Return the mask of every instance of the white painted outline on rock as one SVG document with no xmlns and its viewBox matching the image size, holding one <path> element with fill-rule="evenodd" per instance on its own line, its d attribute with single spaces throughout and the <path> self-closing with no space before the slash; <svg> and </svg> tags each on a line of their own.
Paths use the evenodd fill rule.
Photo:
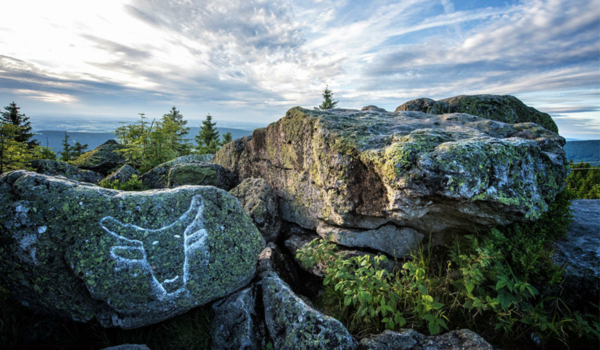
<svg viewBox="0 0 600 350">
<path fill-rule="evenodd" d="M 204 202 L 200 194 L 192 197 L 189 209 L 176 221 L 162 228 L 153 230 L 130 224 L 124 224 L 110 216 L 103 217 L 99 223 L 104 230 L 117 239 L 128 243 L 124 245 L 115 245 L 110 248 L 110 255 L 117 263 L 116 270 L 138 266 L 143 270 L 149 271 L 152 277 L 152 283 L 151 287 L 154 297 L 159 300 L 172 300 L 180 295 L 189 293 L 187 284 L 191 277 L 189 272 L 190 262 L 188 257 L 192 251 L 202 250 L 207 258 L 210 252 L 204 248 L 208 234 L 204 226 L 203 212 L 204 208 Z M 183 232 L 183 243 L 184 259 L 182 269 L 182 279 L 179 274 L 171 278 L 166 278 L 162 283 L 157 279 L 152 267 L 148 261 L 143 240 L 150 246 L 156 245 L 159 241 L 155 236 L 160 236 L 160 240 L 173 239 L 180 239 L 182 232 L 175 232 L 182 223 L 186 226 Z M 106 225 L 120 227 L 126 229 L 130 238 L 117 234 Z M 140 258 L 123 257 L 118 250 L 132 252 L 139 251 Z M 176 290 L 169 292 L 174 286 L 176 287 L 178 283 L 182 284 Z"/>
</svg>

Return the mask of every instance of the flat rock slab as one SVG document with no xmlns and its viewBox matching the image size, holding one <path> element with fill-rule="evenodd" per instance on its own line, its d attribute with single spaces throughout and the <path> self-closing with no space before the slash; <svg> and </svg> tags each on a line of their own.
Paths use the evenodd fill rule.
<svg viewBox="0 0 600 350">
<path fill-rule="evenodd" d="M 340 109 L 317 111 L 297 107 L 289 110 L 285 117 L 263 129 L 256 129 L 251 137 L 244 137 L 226 145 L 216 154 L 214 162 L 232 171 L 240 178 L 256 177 L 265 179 L 278 195 L 282 219 L 315 231 L 320 223 L 348 228 L 376 229 L 388 223 L 411 228 L 425 234 L 468 232 L 493 226 L 533 220 L 539 217 L 564 187 L 568 166 L 562 146 L 566 143 L 562 137 L 533 123 L 510 124 L 461 113 L 439 115 L 403 111 L 391 113 L 372 108 L 364 111 Z"/>
<path fill-rule="evenodd" d="M 565 276 L 566 280 L 567 297 L 574 297 L 578 299 L 597 299 L 600 292 L 600 200 L 586 199 L 572 200 L 571 209 L 573 220 L 568 229 L 567 237 L 563 240 L 555 242 L 556 250 L 553 258 L 555 263 L 559 265 L 566 264 Z"/>
<path fill-rule="evenodd" d="M 229 294 L 247 284 L 254 276 L 258 256 L 263 246 L 261 235 L 234 197 L 219 188 L 204 186 L 186 186 L 171 190 L 132 192 L 115 191 L 64 179 L 22 171 L 15 171 L 0 175 L 0 272 L 4 277 L 3 284 L 16 299 L 36 310 L 84 322 L 96 317 L 105 327 L 114 326 L 129 329 L 159 322 Z"/>
<path fill-rule="evenodd" d="M 442 335 L 432 336 L 425 336 L 411 329 L 404 329 L 397 332 L 387 330 L 379 335 L 361 340 L 356 350 L 493 350 L 493 347 L 480 336 L 473 332 L 467 329 L 452 331 Z"/>
</svg>

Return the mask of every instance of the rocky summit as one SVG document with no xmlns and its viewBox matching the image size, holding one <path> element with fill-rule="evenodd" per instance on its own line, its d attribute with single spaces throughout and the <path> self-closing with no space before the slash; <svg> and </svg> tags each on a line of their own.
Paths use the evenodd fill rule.
<svg viewBox="0 0 600 350">
<path fill-rule="evenodd" d="M 232 171 L 241 179 L 251 177 L 263 178 L 276 191 L 283 219 L 308 229 L 334 233 L 339 242 L 362 242 L 356 246 L 369 246 L 369 240 L 356 237 L 372 237 L 370 230 L 376 230 L 387 224 L 399 226 L 399 230 L 385 229 L 389 242 L 397 239 L 414 245 L 423 235 L 453 232 L 471 232 L 475 229 L 537 219 L 564 187 L 568 169 L 563 148 L 565 140 L 557 134 L 527 120 L 515 125 L 462 113 L 437 115 L 410 111 L 387 112 L 374 106 L 361 110 L 336 109 L 325 111 L 310 110 L 297 107 L 290 109 L 283 118 L 265 128 L 255 130 L 252 135 L 225 145 L 216 155 L 213 161 Z M 332 226 L 354 229 L 336 231 Z M 339 238 L 346 233 L 350 234 L 347 239 Z M 389 249 L 401 251 L 397 246 Z"/>
<path fill-rule="evenodd" d="M 2 285 L 10 290 L 13 297 L 33 309 L 79 321 L 87 321 L 95 317 L 103 326 L 115 326 L 130 329 L 158 322 L 230 294 L 247 284 L 255 274 L 257 257 L 263 246 L 261 235 L 235 198 L 223 190 L 208 186 L 186 186 L 168 190 L 133 192 L 109 190 L 60 177 L 47 176 L 25 171 L 14 171 L 0 175 L 0 273 L 3 277 Z"/>
<path fill-rule="evenodd" d="M 434 114 L 461 113 L 465 113 L 503 122 L 508 123 L 512 123 L 533 122 L 553 132 L 558 133 L 558 128 L 549 114 L 541 112 L 534 108 L 526 105 L 516 97 L 507 95 L 502 96 L 498 95 L 462 95 L 436 101 L 428 98 L 421 98 L 409 101 L 398 107 L 395 111 L 419 111 Z"/>
</svg>

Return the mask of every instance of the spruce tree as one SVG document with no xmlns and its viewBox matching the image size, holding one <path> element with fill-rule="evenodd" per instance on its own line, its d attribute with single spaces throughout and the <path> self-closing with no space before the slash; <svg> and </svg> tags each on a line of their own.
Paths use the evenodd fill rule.
<svg viewBox="0 0 600 350">
<path fill-rule="evenodd" d="M 81 156 L 88 147 L 88 144 L 84 144 L 83 146 L 80 142 L 75 142 L 75 144 L 72 148 L 73 153 L 72 154 L 74 159 L 80 156 Z"/>
<path fill-rule="evenodd" d="M 73 148 L 69 143 L 69 137 L 66 131 L 65 132 L 65 137 L 62 142 L 63 147 L 63 151 L 60 154 L 60 160 L 64 162 L 67 162 L 71 160 L 73 155 Z"/>
<path fill-rule="evenodd" d="M 14 125 L 18 127 L 17 135 L 14 140 L 17 142 L 25 142 L 29 148 L 40 145 L 38 141 L 32 138 L 35 134 L 31 132 L 32 128 L 28 117 L 24 114 L 19 113 L 20 107 L 18 107 L 14 101 L 4 108 L 5 110 L 1 116 L 1 120 L 6 123 Z"/>
<path fill-rule="evenodd" d="M 210 154 L 214 153 L 218 150 L 219 142 L 219 132 L 216 127 L 216 122 L 212 123 L 212 116 L 208 114 L 205 121 L 202 122 L 201 128 L 198 134 L 195 138 L 197 145 L 197 150 L 199 154 Z"/>
<path fill-rule="evenodd" d="M 327 85 L 326 87 L 322 93 L 324 100 L 321 105 L 320 104 L 317 108 L 316 106 L 315 109 L 320 110 L 326 110 L 331 109 L 336 107 L 339 101 L 337 101 L 333 100 L 333 92 L 327 88 L 329 87 Z"/>
<path fill-rule="evenodd" d="M 187 126 L 187 121 L 183 120 L 183 115 L 173 106 L 171 110 L 167 113 L 163 115 L 162 122 L 162 127 L 167 131 L 173 133 L 169 137 L 173 149 L 180 155 L 190 154 L 191 145 L 187 141 L 189 140 L 184 137 L 189 134 L 189 128 L 184 126 Z"/>
<path fill-rule="evenodd" d="M 222 135 L 221 147 L 222 146 L 228 143 L 232 142 L 232 136 L 231 132 L 227 132 Z"/>
</svg>

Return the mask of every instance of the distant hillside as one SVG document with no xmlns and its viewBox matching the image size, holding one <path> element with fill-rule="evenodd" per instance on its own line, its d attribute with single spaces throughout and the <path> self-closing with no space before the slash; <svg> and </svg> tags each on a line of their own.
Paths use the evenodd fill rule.
<svg viewBox="0 0 600 350">
<path fill-rule="evenodd" d="M 106 141 L 115 138 L 114 134 L 110 133 L 75 132 L 68 132 L 70 143 L 80 142 L 82 144 L 88 144 L 88 151 L 95 148 Z M 64 131 L 44 130 L 36 131 L 35 139 L 39 141 L 42 146 L 48 146 L 58 153 L 62 150 L 62 141 L 64 138 Z M 233 139 L 235 139 L 252 134 L 252 131 L 239 129 L 227 128 L 217 128 L 221 134 L 231 131 Z M 194 136 L 197 135 L 200 129 L 199 127 L 191 127 L 188 137 L 195 146 Z"/>
<path fill-rule="evenodd" d="M 575 162 L 586 162 L 593 163 L 594 166 L 600 163 L 600 140 L 589 140 L 587 141 L 568 141 L 564 147 L 567 157 L 567 159 L 572 160 Z"/>
</svg>

